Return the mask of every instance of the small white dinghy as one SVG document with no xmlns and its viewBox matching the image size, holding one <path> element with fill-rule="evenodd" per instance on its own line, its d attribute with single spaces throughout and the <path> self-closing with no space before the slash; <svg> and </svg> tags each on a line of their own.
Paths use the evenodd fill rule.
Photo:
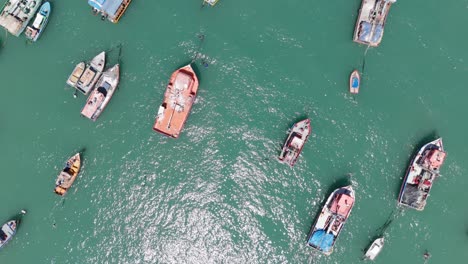
<svg viewBox="0 0 468 264">
<path fill-rule="evenodd" d="M 377 238 L 371 245 L 368 249 L 365 254 L 364 259 L 374 260 L 381 251 L 383 249 L 384 243 L 384 237 L 380 237 L 382 238 Z"/>
</svg>

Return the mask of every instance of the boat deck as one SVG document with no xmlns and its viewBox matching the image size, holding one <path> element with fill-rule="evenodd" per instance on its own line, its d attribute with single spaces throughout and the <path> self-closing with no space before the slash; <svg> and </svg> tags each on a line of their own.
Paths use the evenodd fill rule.
<svg viewBox="0 0 468 264">
<path fill-rule="evenodd" d="M 0 14 L 0 25 L 6 29 L 12 34 L 18 37 L 23 31 L 32 17 L 36 12 L 41 3 L 41 0 L 8 0 L 5 4 Z"/>
<path fill-rule="evenodd" d="M 163 102 L 159 109 L 153 129 L 156 131 L 172 137 L 177 138 L 183 127 L 190 112 L 196 96 L 198 88 L 198 80 L 193 70 L 189 64 L 173 73 L 165 93 L 164 101 Z"/>
<path fill-rule="evenodd" d="M 362 44 L 368 45 L 373 47 L 377 47 L 380 43 L 382 39 L 384 32 L 385 23 L 387 18 L 390 7 L 397 0 L 362 0 L 361 6 L 356 24 L 354 34 L 353 41 Z"/>
</svg>

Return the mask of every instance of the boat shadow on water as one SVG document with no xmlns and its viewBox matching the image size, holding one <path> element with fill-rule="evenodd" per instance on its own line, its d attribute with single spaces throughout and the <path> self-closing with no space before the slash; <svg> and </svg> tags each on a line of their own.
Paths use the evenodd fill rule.
<svg viewBox="0 0 468 264">
<path fill-rule="evenodd" d="M 415 144 L 409 157 L 406 161 L 405 165 L 400 168 L 399 176 L 400 175 L 398 183 L 395 188 L 396 188 L 394 192 L 396 196 L 396 201 L 398 201 L 399 197 L 399 195 L 402 185 L 404 182 L 408 167 L 413 159 L 419 151 L 421 147 L 430 142 L 440 137 L 436 130 L 433 130 L 425 135 L 425 136 L 419 139 Z"/>
</svg>

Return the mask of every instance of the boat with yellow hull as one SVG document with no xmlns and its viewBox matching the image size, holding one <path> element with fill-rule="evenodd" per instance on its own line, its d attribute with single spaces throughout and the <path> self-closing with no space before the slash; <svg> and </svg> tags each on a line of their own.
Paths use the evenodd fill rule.
<svg viewBox="0 0 468 264">
<path fill-rule="evenodd" d="M 77 177 L 80 171 L 81 167 L 81 160 L 80 153 L 77 153 L 69 159 L 68 160 L 64 168 L 59 174 L 57 178 L 55 187 L 54 192 L 59 195 L 61 196 L 65 195 L 69 188 L 70 188 Z"/>
</svg>

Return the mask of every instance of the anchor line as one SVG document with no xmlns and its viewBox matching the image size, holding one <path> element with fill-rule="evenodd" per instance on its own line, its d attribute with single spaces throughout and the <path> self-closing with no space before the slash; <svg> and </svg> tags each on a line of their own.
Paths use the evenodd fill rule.
<svg viewBox="0 0 468 264">
<path fill-rule="evenodd" d="M 200 52 L 202 48 L 202 46 L 204 42 L 205 36 L 202 34 L 197 37 L 200 39 L 200 43 L 193 58 L 192 59 L 191 63 L 194 63 L 198 58 L 200 54 Z"/>
</svg>

